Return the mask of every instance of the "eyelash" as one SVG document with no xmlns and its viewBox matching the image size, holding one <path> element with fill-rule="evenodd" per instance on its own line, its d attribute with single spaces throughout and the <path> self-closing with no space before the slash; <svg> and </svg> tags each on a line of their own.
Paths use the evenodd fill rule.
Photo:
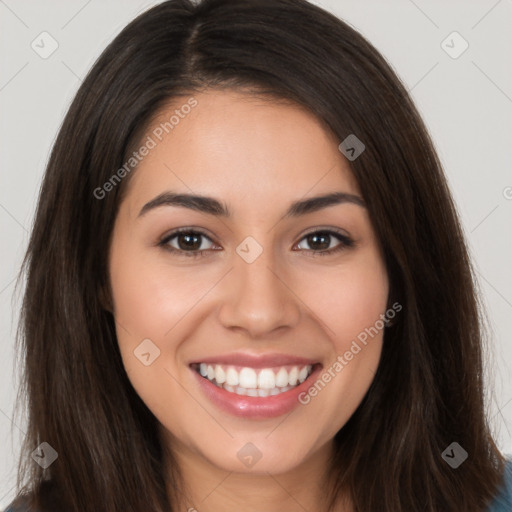
<svg viewBox="0 0 512 512">
<path fill-rule="evenodd" d="M 157 245 L 160 246 L 164 249 L 179 256 L 190 257 L 194 258 L 207 256 L 208 251 L 212 249 L 206 250 L 185 251 L 181 249 L 177 249 L 168 245 L 170 241 L 178 235 L 183 233 L 187 234 L 200 235 L 213 242 L 209 236 L 200 230 L 188 228 L 180 228 L 165 236 Z M 307 237 L 316 234 L 322 234 L 336 237 L 341 243 L 333 248 L 321 251 L 307 250 L 306 251 L 311 252 L 311 257 L 331 255 L 352 247 L 355 245 L 353 240 L 349 237 L 339 232 L 329 229 L 321 230 L 318 230 L 307 233 L 300 239 L 299 243 Z"/>
</svg>

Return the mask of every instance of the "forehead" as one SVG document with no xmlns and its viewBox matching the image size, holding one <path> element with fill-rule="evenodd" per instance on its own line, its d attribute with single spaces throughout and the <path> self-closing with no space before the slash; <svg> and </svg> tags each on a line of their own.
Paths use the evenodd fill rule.
<svg viewBox="0 0 512 512">
<path fill-rule="evenodd" d="M 151 149 L 138 164 L 130 181 L 126 196 L 127 201 L 135 208 L 166 190 L 222 197 L 234 209 L 269 208 L 284 201 L 335 190 L 355 194 L 359 193 L 358 186 L 346 159 L 338 149 L 339 142 L 332 132 L 313 114 L 296 104 L 229 90 L 210 90 L 202 93 L 176 98 L 155 116 L 141 140 L 141 145 L 150 140 Z"/>
</svg>

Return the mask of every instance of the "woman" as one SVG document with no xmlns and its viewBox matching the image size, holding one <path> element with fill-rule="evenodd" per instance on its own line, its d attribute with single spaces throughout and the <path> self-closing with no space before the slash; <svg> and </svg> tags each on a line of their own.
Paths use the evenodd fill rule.
<svg viewBox="0 0 512 512">
<path fill-rule="evenodd" d="M 152 8 L 127 26 L 102 54 L 81 87 L 65 119 L 48 164 L 25 264 L 27 274 L 21 337 L 30 414 L 16 510 L 147 511 L 317 510 L 322 511 L 498 511 L 511 509 L 511 468 L 494 443 L 484 411 L 481 331 L 470 263 L 455 209 L 433 144 L 408 94 L 385 60 L 362 36 L 334 16 L 302 0 L 206 0 L 196 5 L 187 0 L 171 0 Z"/>
</svg>

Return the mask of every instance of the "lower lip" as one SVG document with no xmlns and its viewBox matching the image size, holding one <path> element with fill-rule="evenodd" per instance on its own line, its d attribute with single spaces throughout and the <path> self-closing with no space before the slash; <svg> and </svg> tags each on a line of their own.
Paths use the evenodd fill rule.
<svg viewBox="0 0 512 512">
<path fill-rule="evenodd" d="M 258 397 L 242 396 L 235 393 L 229 392 L 222 388 L 215 385 L 205 378 L 192 368 L 191 370 L 195 375 L 204 394 L 216 405 L 224 411 L 235 416 L 254 419 L 278 417 L 290 412 L 300 404 L 298 398 L 301 393 L 307 391 L 321 370 L 321 365 L 318 365 L 304 382 L 294 388 L 280 394 L 266 397 Z"/>
</svg>

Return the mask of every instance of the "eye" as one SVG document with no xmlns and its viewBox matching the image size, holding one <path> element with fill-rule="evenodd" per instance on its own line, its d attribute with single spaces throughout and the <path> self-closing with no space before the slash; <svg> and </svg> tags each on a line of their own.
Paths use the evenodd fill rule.
<svg viewBox="0 0 512 512">
<path fill-rule="evenodd" d="M 181 228 L 170 233 L 161 240 L 158 245 L 171 252 L 180 256 L 191 257 L 207 256 L 207 251 L 212 249 L 204 246 L 202 239 L 206 239 L 213 243 L 209 237 L 204 233 L 200 231 L 187 228 Z"/>
<path fill-rule="evenodd" d="M 332 230 L 319 230 L 307 234 L 302 240 L 314 248 L 307 250 L 314 256 L 322 256 L 329 255 L 354 246 L 354 241 L 346 235 Z M 332 246 L 333 238 L 337 239 L 339 241 L 338 245 Z"/>
</svg>

